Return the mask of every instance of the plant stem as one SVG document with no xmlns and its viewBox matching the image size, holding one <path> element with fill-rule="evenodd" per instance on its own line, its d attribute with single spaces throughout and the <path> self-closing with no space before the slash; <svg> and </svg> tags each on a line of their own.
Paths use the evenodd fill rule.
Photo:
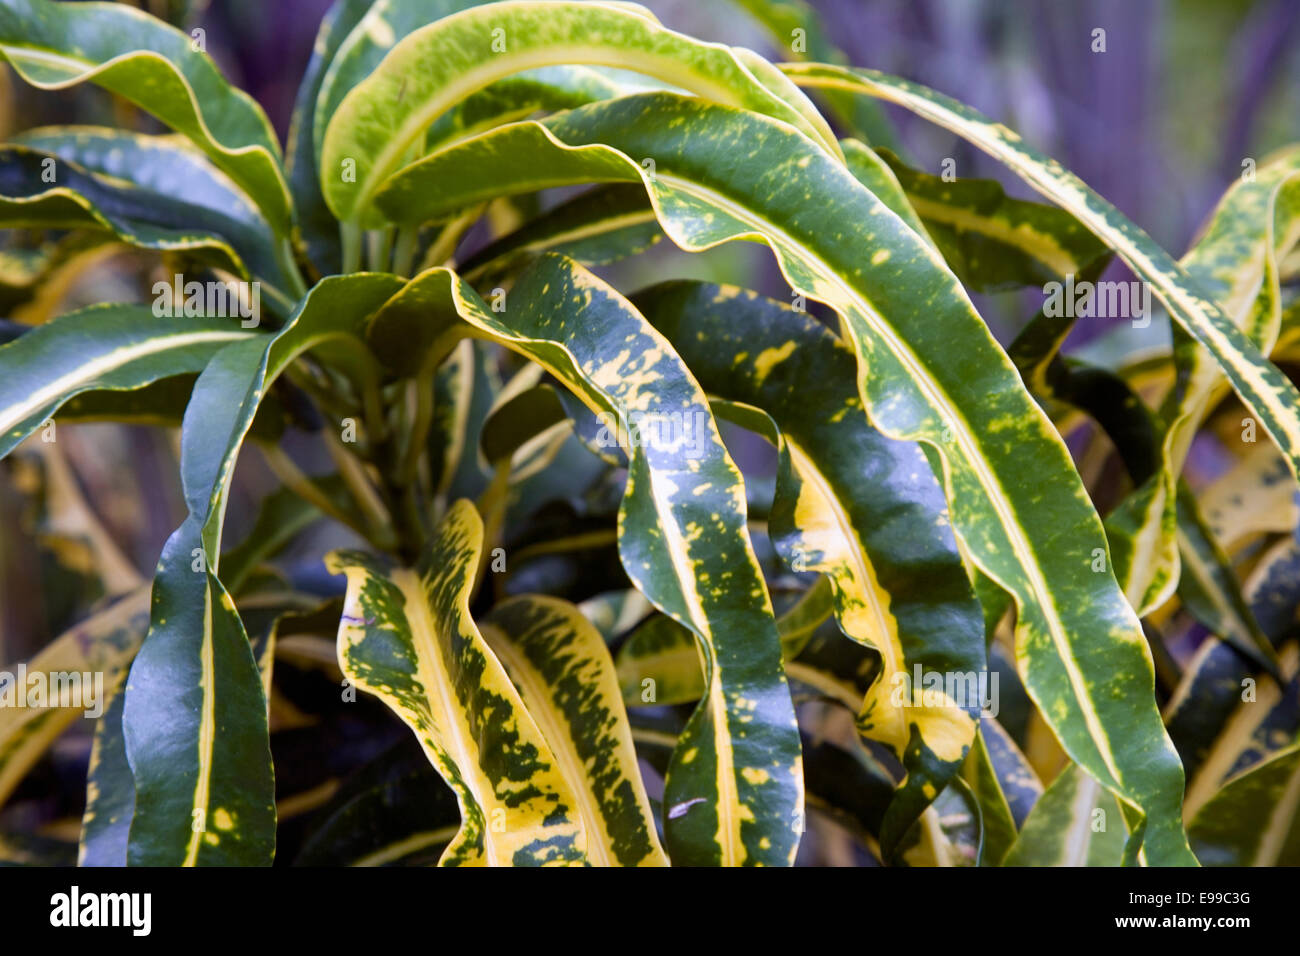
<svg viewBox="0 0 1300 956">
<path fill-rule="evenodd" d="M 359 227 L 353 223 L 347 222 L 340 224 L 340 237 L 342 257 L 342 274 L 351 274 L 361 271 L 361 235 Z"/>
<path fill-rule="evenodd" d="M 400 487 L 407 487 L 415 481 L 419 461 L 433 420 L 434 404 L 434 378 L 435 370 L 431 365 L 420 371 L 414 380 L 408 383 L 408 401 L 414 406 L 410 426 L 407 432 L 407 440 L 402 452 L 396 471 L 395 483 Z"/>
<path fill-rule="evenodd" d="M 408 277 L 412 274 L 419 236 L 419 227 L 414 225 L 407 225 L 399 228 L 394 248 L 392 271 L 400 276 Z"/>
<path fill-rule="evenodd" d="M 384 550 L 394 550 L 399 542 L 398 535 L 388 512 L 378 492 L 371 482 L 359 460 L 345 449 L 331 430 L 325 430 L 326 447 L 339 470 L 340 475 L 373 532 L 373 536 L 367 535 L 372 541 L 384 543 L 376 545 Z"/>
<path fill-rule="evenodd" d="M 367 232 L 367 243 L 368 265 L 371 272 L 390 272 L 389 260 L 391 253 L 393 237 L 393 231 L 390 227 Z"/>
<path fill-rule="evenodd" d="M 257 445 L 271 471 L 287 488 L 331 518 L 347 526 L 378 547 L 382 545 L 371 536 L 370 530 L 353 516 L 338 508 L 335 504 L 289 457 L 278 444 L 271 442 L 258 442 Z"/>
<path fill-rule="evenodd" d="M 290 291 L 297 300 L 305 296 L 308 291 L 303 277 L 297 265 L 291 242 L 288 238 L 283 238 L 276 245 L 276 257 L 284 276 L 288 279 L 290 286 Z"/>
</svg>

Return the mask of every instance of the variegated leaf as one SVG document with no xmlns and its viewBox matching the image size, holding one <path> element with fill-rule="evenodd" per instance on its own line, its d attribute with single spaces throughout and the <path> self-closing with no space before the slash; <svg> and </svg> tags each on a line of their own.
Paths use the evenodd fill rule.
<svg viewBox="0 0 1300 956">
<path fill-rule="evenodd" d="M 413 569 L 358 552 L 334 553 L 327 563 L 332 572 L 347 574 L 348 588 L 338 642 L 339 667 L 359 688 L 380 697 L 415 732 L 432 763 L 458 795 L 462 825 L 441 858 L 442 865 L 563 865 L 584 863 L 588 841 L 578 802 L 555 756 L 501 664 L 469 615 L 468 598 L 481 557 L 483 524 L 473 506 L 463 499 L 451 508 Z"/>
</svg>

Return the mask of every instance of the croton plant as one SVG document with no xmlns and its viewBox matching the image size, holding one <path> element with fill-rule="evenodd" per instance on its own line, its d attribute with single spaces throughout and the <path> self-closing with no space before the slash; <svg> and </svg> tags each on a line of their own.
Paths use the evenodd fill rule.
<svg viewBox="0 0 1300 956">
<path fill-rule="evenodd" d="M 104 596 L 86 618 L 0 678 L 0 804 L 49 784 L 61 747 L 90 753 L 64 822 L 2 816 L 4 859 L 102 864 L 787 865 L 826 846 L 863 865 L 1300 864 L 1297 475 L 1300 464 L 1300 394 L 1281 369 L 1300 354 L 1300 147 L 1247 162 L 1188 252 L 1176 260 L 1081 180 L 1002 125 L 933 90 L 843 62 L 799 4 L 746 2 L 793 62 L 673 32 L 636 3 L 565 0 L 337 0 L 321 25 L 284 145 L 255 101 L 228 83 L 193 34 L 120 4 L 0 0 L 0 53 L 15 79 L 59 98 L 98 86 L 125 127 L 32 127 L 0 146 L 4 340 L 0 353 L 0 451 L 46 542 L 77 543 Z M 145 580 L 99 523 L 58 445 L 91 420 L 173 429 L 184 515 Z M 915 114 L 986 152 L 1044 200 L 1013 199 L 994 181 L 960 177 L 949 160 L 891 152 L 879 100 Z M 673 274 L 687 256 L 740 240 L 764 247 L 790 291 L 784 299 Z M 1042 307 L 1009 343 L 996 340 L 970 296 L 1018 286 L 1043 292 Z M 1111 306 L 1133 318 L 1073 355 L 1060 349 L 1075 320 Z M 1183 474 L 1194 441 L 1218 449 L 1217 474 Z M 279 483 L 257 501 L 238 491 L 237 464 Z M 624 263 L 661 243 L 649 286 Z M 1101 281 L 1116 256 L 1133 281 Z"/>
</svg>

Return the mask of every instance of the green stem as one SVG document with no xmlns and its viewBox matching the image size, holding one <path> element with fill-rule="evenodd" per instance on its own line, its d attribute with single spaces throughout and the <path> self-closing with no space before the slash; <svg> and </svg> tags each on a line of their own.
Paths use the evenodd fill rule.
<svg viewBox="0 0 1300 956">
<path fill-rule="evenodd" d="M 291 242 L 288 238 L 283 238 L 276 245 L 276 256 L 282 272 L 289 282 L 290 286 L 290 292 L 298 299 L 303 298 L 308 291 L 303 277 L 297 265 Z"/>
<path fill-rule="evenodd" d="M 390 516 L 378 492 L 366 474 L 361 462 L 343 447 L 338 437 L 331 430 L 325 430 L 326 445 L 343 481 L 363 515 L 372 533 L 366 536 L 384 550 L 394 550 L 400 542 Z"/>
<path fill-rule="evenodd" d="M 354 516 L 343 511 L 293 462 L 280 446 L 272 442 L 258 442 L 257 445 L 272 473 L 291 491 L 326 515 L 352 529 L 378 547 L 382 547 L 381 543 L 371 536 L 371 530 Z"/>
<path fill-rule="evenodd" d="M 426 366 L 408 385 L 413 410 L 406 443 L 396 470 L 395 482 L 400 487 L 410 486 L 415 480 L 421 453 L 424 448 L 433 419 L 434 405 L 434 367 Z"/>
<path fill-rule="evenodd" d="M 342 256 L 342 274 L 351 274 L 361 271 L 361 233 L 359 227 L 353 223 L 340 223 L 340 237 Z"/>
<path fill-rule="evenodd" d="M 393 272 L 404 277 L 410 277 L 414 264 L 414 258 L 417 251 L 419 235 L 419 227 L 414 225 L 404 225 L 399 228 L 393 252 Z"/>
</svg>

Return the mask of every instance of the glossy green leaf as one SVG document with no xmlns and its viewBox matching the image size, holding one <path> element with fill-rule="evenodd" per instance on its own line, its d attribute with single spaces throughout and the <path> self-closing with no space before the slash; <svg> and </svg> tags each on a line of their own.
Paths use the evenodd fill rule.
<svg viewBox="0 0 1300 956">
<path fill-rule="evenodd" d="M 840 313 L 859 360 L 859 384 L 872 425 L 891 438 L 924 442 L 932 463 L 943 475 L 955 530 L 969 560 L 1016 597 L 1018 659 L 1031 692 L 1068 751 L 1115 792 L 1151 815 L 1146 837 L 1158 862 L 1190 862 L 1178 813 L 1183 778 L 1154 706 L 1152 663 L 1139 623 L 1104 563 L 1107 541 L 1061 440 L 961 290 L 927 244 L 823 150 L 772 119 L 670 94 L 652 94 L 588 106 L 538 123 L 515 123 L 431 156 L 391 179 L 376 200 L 381 209 L 419 219 L 480 189 L 511 193 L 563 182 L 644 179 L 666 232 L 683 249 L 701 250 L 731 239 L 759 237 L 772 246 L 787 278 L 800 293 L 828 302 Z M 1053 476 L 1051 484 L 1025 482 L 1026 469 Z M 654 156 L 653 179 L 632 157 Z M 531 156 L 527 170 L 507 159 L 523 152 Z M 743 161 L 734 146 L 744 141 Z"/>
<path fill-rule="evenodd" d="M 274 850 L 275 819 L 265 697 L 247 634 L 218 572 L 225 504 L 236 459 L 265 392 L 292 360 L 308 350 L 354 361 L 365 359 L 357 336 L 366 315 L 402 284 L 395 276 L 362 275 L 327 279 L 318 284 L 279 333 L 228 346 L 211 359 L 195 385 L 182 430 L 181 467 L 188 517 L 165 544 L 155 578 L 150 632 L 131 671 L 126 693 L 124 731 L 138 796 L 129 852 L 132 865 L 269 864 Z"/>
<path fill-rule="evenodd" d="M 1300 744 L 1281 751 L 1265 762 L 1230 780 L 1193 818 L 1188 827 L 1190 843 L 1202 864 L 1208 866 L 1300 866 Z"/>
<path fill-rule="evenodd" d="M 292 212 L 280 164 L 279 147 L 266 116 L 252 98 L 228 84 L 207 54 L 197 51 L 192 37 L 129 6 L 111 3 L 66 4 L 42 0 L 6 0 L 0 7 L 0 53 L 25 81 L 45 90 L 59 90 L 89 81 L 136 104 L 193 141 L 255 201 L 279 236 L 287 237 Z"/>
<path fill-rule="evenodd" d="M 863 735 L 886 744 L 903 763 L 909 776 L 882 828 L 882 849 L 889 856 L 898 840 L 958 770 L 975 733 L 979 705 L 978 680 L 984 669 L 984 623 L 948 524 L 942 491 L 918 445 L 889 440 L 870 427 L 856 388 L 857 366 L 852 350 L 808 315 L 742 290 L 697 283 L 669 283 L 640 294 L 636 301 L 650 320 L 664 333 L 709 393 L 761 412 L 752 427 L 777 443 L 780 455 L 776 494 L 768 528 L 779 553 L 794 570 L 825 573 L 833 584 L 838 622 L 846 635 L 879 651 L 884 663 L 862 706 L 858 724 Z M 973 692 L 950 697 L 944 686 Z M 930 689 L 933 675 L 938 675 L 941 690 Z"/>
<path fill-rule="evenodd" d="M 802 86 L 852 91 L 896 103 L 963 137 L 1002 162 L 1044 196 L 1058 204 L 1114 249 L 1167 307 L 1172 318 L 1211 355 L 1230 384 L 1286 456 L 1294 474 L 1300 477 L 1300 391 L 1264 357 L 1250 335 L 1236 324 L 1233 310 L 1218 304 L 1202 278 L 1193 275 L 1073 174 L 1026 144 L 1015 133 L 959 103 L 922 86 L 875 71 L 837 68 L 832 66 L 789 64 L 783 69 Z M 1148 542 L 1172 540 L 1171 521 L 1144 524 L 1147 531 L 1129 552 L 1118 556 L 1116 565 L 1126 580 L 1130 569 L 1163 568 L 1145 588 L 1141 579 L 1125 582 L 1130 599 L 1142 610 L 1158 605 L 1176 579 L 1176 560 L 1168 543 L 1158 552 L 1150 552 Z M 1173 488 L 1167 487 L 1158 514 L 1173 509 Z"/>
<path fill-rule="evenodd" d="M 468 598 L 481 556 L 483 525 L 472 505 L 462 500 L 451 508 L 414 568 L 404 568 L 359 552 L 336 552 L 328 560 L 330 571 L 347 574 L 348 588 L 338 645 L 340 668 L 359 688 L 380 697 L 415 732 L 431 762 L 457 794 L 461 810 L 461 827 L 441 858 L 441 865 L 571 865 L 585 862 L 588 840 L 577 800 L 555 756 L 504 669 L 469 615 Z"/>
<path fill-rule="evenodd" d="M 622 7 L 553 0 L 509 0 L 445 17 L 410 34 L 392 49 L 378 68 L 348 93 L 330 119 L 321 153 L 322 185 L 327 201 L 339 220 L 381 225 L 369 207 L 384 179 L 400 167 L 411 146 L 430 122 L 468 95 L 522 69 L 577 63 L 635 70 L 720 102 L 767 113 L 796 127 L 838 155 L 838 147 L 832 134 L 806 99 L 763 59 L 717 44 L 707 44 L 663 28 L 645 13 Z M 338 175 L 351 162 L 349 178 Z"/>
<path fill-rule="evenodd" d="M 524 596 L 501 602 L 479 623 L 483 637 L 505 667 L 531 716 L 536 720 L 578 802 L 587 836 L 587 859 L 595 865 L 667 865 L 667 860 L 658 842 L 609 652 L 600 636 L 573 604 L 542 596 Z"/>
<path fill-rule="evenodd" d="M 709 665 L 709 692 L 674 754 L 666 790 L 668 851 L 677 864 L 762 863 L 787 865 L 793 858 L 802 812 L 797 733 L 769 600 L 747 534 L 742 480 L 718 436 L 705 397 L 664 338 L 619 294 L 572 262 L 548 254 L 524 271 L 511 289 L 505 311 L 493 311 L 451 273 L 433 269 L 415 280 L 374 318 L 369 331 L 370 344 L 385 361 L 408 364 L 414 354 L 443 355 L 461 331 L 454 318 L 544 366 L 594 412 L 605 415 L 613 438 L 632 454 L 626 491 L 619 514 L 619 553 L 628 577 L 654 604 L 697 635 Z"/>
<path fill-rule="evenodd" d="M 255 331 L 241 329 L 234 319 L 155 317 L 150 307 L 130 305 L 102 305 L 67 314 L 33 330 L 0 349 L 0 457 L 37 429 L 74 395 L 94 390 L 133 390 L 181 372 L 198 372 L 220 348 L 255 337 Z"/>
<path fill-rule="evenodd" d="M 1050 866 L 1071 867 L 1120 866 L 1125 851 L 1125 829 L 1119 806 L 1113 797 L 1076 765 L 1072 764 L 1064 769 L 1036 803 L 1004 861 L 1006 866 Z"/>
</svg>

